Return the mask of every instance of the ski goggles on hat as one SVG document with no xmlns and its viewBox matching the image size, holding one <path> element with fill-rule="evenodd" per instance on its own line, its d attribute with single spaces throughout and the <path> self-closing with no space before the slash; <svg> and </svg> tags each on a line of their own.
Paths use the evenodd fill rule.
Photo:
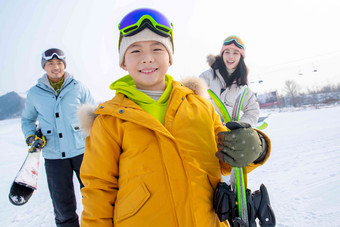
<svg viewBox="0 0 340 227">
<path fill-rule="evenodd" d="M 138 9 L 131 12 L 124 17 L 121 21 L 118 26 L 120 32 L 120 36 L 131 36 L 141 31 L 147 27 L 154 32 L 164 37 L 172 37 L 173 26 L 164 15 L 157 11 L 152 9 L 148 9 L 144 8 L 145 9 Z"/>
<path fill-rule="evenodd" d="M 227 37 L 224 41 L 223 45 L 226 46 L 232 44 L 236 44 L 234 45 L 241 49 L 245 49 L 245 46 L 243 42 L 239 37 L 235 36 L 230 36 L 228 37 Z"/>
<path fill-rule="evenodd" d="M 65 56 L 63 51 L 59 49 L 54 48 L 50 49 L 49 49 L 44 52 L 43 51 L 42 58 L 48 61 L 54 58 L 55 57 L 56 57 L 61 60 L 65 59 Z"/>
</svg>

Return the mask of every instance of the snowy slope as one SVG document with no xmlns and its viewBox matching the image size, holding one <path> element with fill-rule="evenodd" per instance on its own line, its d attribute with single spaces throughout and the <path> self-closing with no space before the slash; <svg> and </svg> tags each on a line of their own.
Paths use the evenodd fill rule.
<svg viewBox="0 0 340 227">
<path fill-rule="evenodd" d="M 273 112 L 267 120 L 269 127 L 264 132 L 272 139 L 272 153 L 270 158 L 264 166 L 258 168 L 249 174 L 249 186 L 253 191 L 259 189 L 260 184 L 264 183 L 269 190 L 272 206 L 276 214 L 277 223 L 279 227 L 304 226 L 340 226 L 340 119 L 340 106 L 326 108 L 284 112 Z M 26 154 L 27 149 L 21 132 L 19 119 L 0 121 L 0 144 L 2 148 L 0 152 L 0 200 L 0 226 L 20 226 L 35 227 L 42 226 L 46 227 L 55 226 L 51 201 L 49 197 L 42 159 L 41 159 L 38 189 L 27 204 L 21 207 L 13 206 L 8 200 L 8 194 L 10 185 Z M 82 208 L 80 198 L 80 192 L 77 190 L 78 210 L 79 215 Z M 75 182 L 76 189 L 80 186 Z"/>
<path fill-rule="evenodd" d="M 249 174 L 249 187 L 253 190 L 259 189 L 260 182 L 263 182 L 267 187 L 269 191 L 272 205 L 276 214 L 278 226 L 304 226 L 308 227 L 313 226 L 340 226 L 340 139 L 340 106 L 330 108 L 316 109 L 292 112 L 273 113 L 267 120 L 269 127 L 264 131 L 272 139 L 272 153 L 270 158 L 266 164 Z"/>
<path fill-rule="evenodd" d="M 27 154 L 27 147 L 24 141 L 25 139 L 21 131 L 20 119 L 10 119 L 12 120 L 0 121 L 0 144 L 2 148 L 0 152 L 0 205 L 0 227 L 51 227 L 55 226 L 52 203 L 49 194 L 44 167 L 44 158 L 40 159 L 39 173 L 38 190 L 33 195 L 28 203 L 22 206 L 14 206 L 9 202 L 8 195 L 10 187 Z M 75 178 L 74 185 L 77 192 L 78 214 L 80 215 L 82 207 L 79 186 L 79 184 Z"/>
</svg>

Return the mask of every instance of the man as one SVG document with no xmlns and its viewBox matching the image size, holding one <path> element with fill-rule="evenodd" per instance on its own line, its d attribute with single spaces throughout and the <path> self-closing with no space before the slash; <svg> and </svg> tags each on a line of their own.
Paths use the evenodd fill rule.
<svg viewBox="0 0 340 227">
<path fill-rule="evenodd" d="M 78 216 L 76 212 L 76 202 L 73 184 L 73 172 L 75 172 L 81 187 L 84 187 L 79 176 L 79 170 L 83 158 L 85 141 L 77 119 L 77 109 L 81 104 L 94 102 L 89 90 L 81 83 L 73 78 L 73 76 L 64 71 L 66 67 L 66 58 L 63 51 L 59 49 L 54 48 L 46 50 L 42 55 L 41 66 L 46 72 L 38 81 L 38 83 L 29 90 L 22 115 L 21 121 L 22 129 L 26 139 L 26 143 L 29 145 L 34 141 L 36 130 L 36 121 L 38 121 L 40 127 L 43 135 L 46 139 L 46 144 L 43 148 L 43 156 L 45 160 L 45 167 L 50 194 L 54 209 L 56 226 L 79 226 Z"/>
</svg>

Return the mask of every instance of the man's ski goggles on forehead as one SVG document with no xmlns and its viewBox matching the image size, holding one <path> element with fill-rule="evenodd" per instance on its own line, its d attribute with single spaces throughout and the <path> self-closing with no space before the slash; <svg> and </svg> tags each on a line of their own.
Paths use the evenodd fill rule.
<svg viewBox="0 0 340 227">
<path fill-rule="evenodd" d="M 53 48 L 54 49 L 49 49 L 44 52 L 43 51 L 42 58 L 46 60 L 47 60 L 47 61 L 52 59 L 56 56 L 59 59 L 65 59 L 65 56 L 63 51 L 62 50 Z"/>
<path fill-rule="evenodd" d="M 227 37 L 229 38 L 225 39 L 223 45 L 225 46 L 229 45 L 233 43 L 239 48 L 241 49 L 245 49 L 244 43 L 237 37 Z"/>
<path fill-rule="evenodd" d="M 172 35 L 173 26 L 164 15 L 159 12 L 155 10 L 149 9 L 140 9 L 133 11 L 126 15 L 121 21 L 118 26 L 121 36 L 131 36 L 138 33 L 142 30 L 147 27 L 156 33 L 162 36 L 167 37 L 171 37 Z"/>
</svg>

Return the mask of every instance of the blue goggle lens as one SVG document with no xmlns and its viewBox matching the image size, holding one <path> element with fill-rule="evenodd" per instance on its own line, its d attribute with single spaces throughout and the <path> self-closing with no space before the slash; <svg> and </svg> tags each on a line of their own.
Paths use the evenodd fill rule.
<svg viewBox="0 0 340 227">
<path fill-rule="evenodd" d="M 127 35 L 132 32 L 136 31 L 142 24 L 143 20 L 148 20 L 153 27 L 157 30 L 164 33 L 170 34 L 172 31 L 173 27 L 172 25 L 164 15 L 157 11 L 152 9 L 142 8 L 143 9 L 138 9 L 131 12 L 124 17 L 119 24 L 119 29 L 123 36 Z"/>
<path fill-rule="evenodd" d="M 238 47 L 242 49 L 246 49 L 245 48 L 243 41 L 241 40 L 236 36 L 231 36 L 227 38 L 224 41 L 224 45 L 229 45 L 233 43 Z"/>
</svg>

